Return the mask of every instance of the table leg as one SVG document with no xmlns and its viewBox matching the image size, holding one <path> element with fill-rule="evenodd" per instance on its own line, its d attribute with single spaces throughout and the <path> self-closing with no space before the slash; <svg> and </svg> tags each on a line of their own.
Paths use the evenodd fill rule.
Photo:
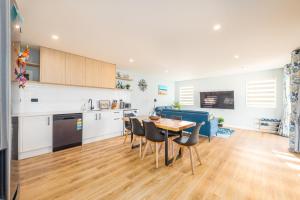
<svg viewBox="0 0 300 200">
<path fill-rule="evenodd" d="M 167 167 L 170 163 L 168 157 L 168 131 L 167 129 L 164 135 L 165 135 L 165 164 Z"/>
<path fill-rule="evenodd" d="M 182 154 L 182 148 L 179 149 L 179 153 L 177 157 L 177 158 L 181 158 Z M 181 130 L 180 135 L 181 138 L 183 136 L 183 132 Z"/>
</svg>

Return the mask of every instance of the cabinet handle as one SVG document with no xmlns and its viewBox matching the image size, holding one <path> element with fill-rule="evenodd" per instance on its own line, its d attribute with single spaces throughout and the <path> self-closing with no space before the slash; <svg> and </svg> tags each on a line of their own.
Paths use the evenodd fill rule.
<svg viewBox="0 0 300 200">
<path fill-rule="evenodd" d="M 96 116 L 96 120 L 98 120 L 98 116 L 99 115 L 95 114 Z"/>
<path fill-rule="evenodd" d="M 121 118 L 114 118 L 114 120 L 119 120 Z"/>
<path fill-rule="evenodd" d="M 48 126 L 50 126 L 50 117 L 48 117 Z"/>
<path fill-rule="evenodd" d="M 102 115 L 103 114 L 99 113 L 99 120 L 101 120 Z"/>
<path fill-rule="evenodd" d="M 113 112 L 119 114 L 121 112 Z"/>
</svg>

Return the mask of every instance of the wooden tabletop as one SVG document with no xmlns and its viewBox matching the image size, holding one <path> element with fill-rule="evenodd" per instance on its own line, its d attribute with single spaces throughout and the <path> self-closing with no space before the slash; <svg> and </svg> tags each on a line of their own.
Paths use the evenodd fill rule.
<svg viewBox="0 0 300 200">
<path fill-rule="evenodd" d="M 151 120 L 152 121 L 154 122 L 157 127 L 163 129 L 177 132 L 194 126 L 197 124 L 194 122 L 187 121 L 181 120 L 177 120 L 165 118 L 161 118 L 158 120 Z M 140 121 L 145 120 L 150 120 L 149 116 L 137 116 L 136 118 L 140 120 Z M 127 121 L 130 119 L 127 117 L 125 117 L 124 120 Z"/>
</svg>

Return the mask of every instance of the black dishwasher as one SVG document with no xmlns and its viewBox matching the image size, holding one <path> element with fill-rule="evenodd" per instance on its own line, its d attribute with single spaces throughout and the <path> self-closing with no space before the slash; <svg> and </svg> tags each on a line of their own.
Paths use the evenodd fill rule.
<svg viewBox="0 0 300 200">
<path fill-rule="evenodd" d="M 68 148 L 82 145 L 82 113 L 74 113 L 72 114 L 64 114 L 54 115 L 53 118 L 53 151 L 57 151 Z"/>
</svg>

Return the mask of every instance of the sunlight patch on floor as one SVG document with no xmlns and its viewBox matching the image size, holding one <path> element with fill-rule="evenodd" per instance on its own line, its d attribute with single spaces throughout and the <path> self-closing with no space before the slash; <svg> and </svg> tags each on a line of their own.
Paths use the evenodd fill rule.
<svg viewBox="0 0 300 200">
<path fill-rule="evenodd" d="M 300 164 L 300 159 L 296 157 L 294 157 L 283 155 L 276 154 L 276 156 L 282 159 L 295 162 L 299 162 Z"/>
<path fill-rule="evenodd" d="M 276 154 L 288 156 L 293 157 L 294 157 L 296 156 L 291 153 L 283 152 L 281 152 L 276 150 L 272 150 L 272 152 Z"/>
<path fill-rule="evenodd" d="M 288 162 L 285 163 L 291 168 L 296 170 L 300 170 L 300 164 L 296 164 Z"/>
</svg>

